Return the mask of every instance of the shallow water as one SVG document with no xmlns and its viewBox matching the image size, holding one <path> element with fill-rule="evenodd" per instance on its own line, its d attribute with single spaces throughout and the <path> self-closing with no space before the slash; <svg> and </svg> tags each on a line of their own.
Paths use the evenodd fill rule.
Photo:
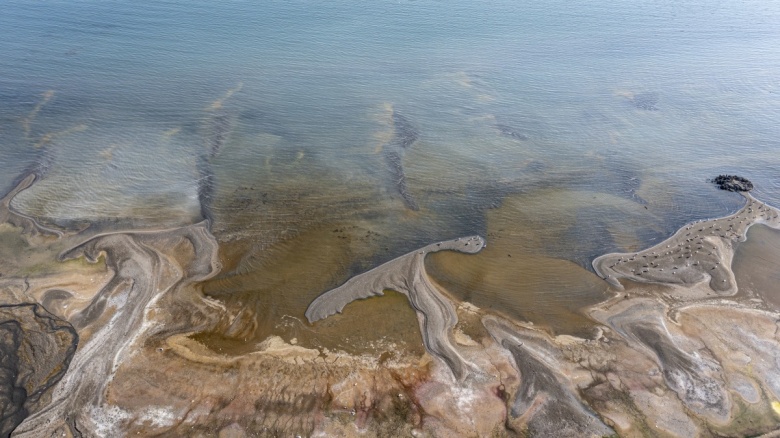
<svg viewBox="0 0 780 438">
<path fill-rule="evenodd" d="M 693 220 L 725 216 L 743 207 L 742 196 L 717 190 L 707 179 L 725 172 L 752 179 L 756 198 L 780 207 L 780 4 L 758 1 L 631 2 L 379 1 L 368 5 L 342 0 L 318 4 L 308 1 L 226 2 L 167 0 L 142 5 L 132 2 L 7 0 L 0 11 L 0 194 L 33 179 L 0 213 L 32 233 L 0 223 L 0 287 L 9 313 L 31 331 L 45 318 L 33 317 L 19 303 L 38 300 L 56 323 L 73 324 L 79 336 L 60 344 L 4 347 L 19 365 L 6 378 L 36 388 L 25 369 L 38 369 L 40 351 L 69 371 L 40 404 L 4 397 L 0 404 L 33 413 L 2 420 L 1 428 L 36 437 L 46 429 L 96 436 L 266 433 L 397 436 L 443 430 L 439 435 L 482 435 L 546 424 L 558 433 L 573 418 L 584 431 L 642 433 L 656 426 L 684 437 L 713 432 L 726 436 L 764 433 L 775 426 L 780 407 L 774 353 L 775 317 L 743 308 L 752 294 L 774 307 L 778 233 L 756 225 L 733 258 L 740 308 L 709 304 L 682 308 L 678 321 L 668 320 L 668 306 L 682 295 L 709 297 L 709 291 L 624 281 L 620 298 L 604 303 L 615 291 L 593 272 L 592 259 L 609 252 L 635 252 L 656 245 Z M 318 295 L 408 252 L 410 263 L 349 284 L 400 289 L 346 305 L 342 313 L 310 324 L 303 313 Z M 412 250 L 470 234 L 484 236 L 488 246 L 477 254 L 438 252 L 423 260 Z M 741 381 L 742 403 L 727 429 L 722 429 L 726 385 Z M 700 394 L 717 391 L 713 412 L 697 411 Z M 540 410 L 548 397 L 533 395 L 539 388 L 565 402 Z M 347 298 L 379 292 L 346 287 Z M 450 383 L 476 369 L 478 379 Z M 348 301 L 342 294 L 322 315 Z M 518 411 L 526 403 L 541 415 Z"/>
<path fill-rule="evenodd" d="M 186 224 L 210 217 L 212 231 L 221 243 L 225 271 L 203 286 L 205 293 L 248 315 L 245 328 L 223 327 L 229 339 L 260 340 L 271 332 L 304 339 L 278 324 L 287 317 L 298 321 L 312 298 L 356 274 L 431 242 L 470 234 L 486 235 L 490 247 L 464 270 L 458 254 L 438 254 L 429 261 L 433 276 L 459 297 L 523 320 L 544 321 L 554 330 L 579 331 L 585 325 L 577 309 L 602 298 L 605 286 L 588 271 L 593 257 L 610 251 L 633 251 L 656 243 L 690 220 L 725 215 L 742 206 L 739 195 L 718 191 L 706 180 L 722 172 L 739 173 L 754 181 L 758 198 L 779 206 L 780 93 L 780 6 L 764 2 L 730 3 L 703 1 L 680 4 L 637 3 L 379 2 L 369 8 L 340 0 L 313 8 L 309 2 L 228 3 L 166 1 L 140 7 L 135 2 L 5 2 L 0 22 L 0 186 L 5 191 L 30 168 L 43 178 L 13 201 L 14 208 L 47 222 L 74 228 L 93 222 L 109 228 L 152 228 Z M 394 113 L 402 116 L 417 140 L 397 151 L 399 128 Z"/>
<path fill-rule="evenodd" d="M 255 183 L 277 194 L 296 189 L 313 193 L 297 208 L 329 203 L 347 186 L 373 200 L 387 202 L 393 185 L 381 184 L 386 165 L 378 150 L 387 131 L 386 106 L 391 105 L 419 128 L 419 139 L 405 157 L 410 189 L 420 197 L 423 210 L 459 203 L 446 191 L 477 192 L 458 206 L 473 214 L 486 206 L 486 193 L 520 189 L 530 183 L 599 186 L 600 190 L 619 195 L 644 182 L 673 180 L 676 187 L 643 197 L 651 205 L 662 205 L 664 217 L 707 213 L 706 178 L 723 168 L 743 171 L 758 160 L 765 169 L 778 165 L 770 152 L 777 146 L 776 50 L 778 9 L 771 5 L 729 5 L 701 2 L 686 6 L 646 4 L 621 7 L 585 2 L 573 6 L 462 2 L 454 5 L 381 2 L 372 8 L 358 8 L 346 1 L 312 9 L 304 2 L 271 2 L 264 5 L 164 2 L 145 8 L 122 2 L 110 6 L 97 2 L 32 4 L 11 1 L 2 17 L 2 94 L 4 186 L 44 148 L 52 164 L 49 180 L 16 201 L 20 207 L 57 218 L 134 215 L 151 219 L 193 206 L 197 159 L 204 151 L 210 117 L 219 110 L 226 116 L 231 134 L 213 165 L 219 188 L 214 197 L 226 203 L 237 188 Z M 650 93 L 657 102 L 650 111 L 634 104 L 634 97 Z M 773 187 L 766 172 L 748 172 L 765 192 Z M 564 177 L 601 166 L 612 169 L 593 178 Z M 153 205 L 158 212 L 108 206 L 108 202 Z M 495 125 L 508 126 L 528 140 L 502 134 Z M 55 94 L 39 111 L 33 110 L 48 89 Z M 59 131 L 46 146 L 35 147 L 43 134 Z M 212 103 L 241 87 L 214 110 Z M 689 205 L 690 211 L 676 212 L 675 205 Z M 675 195 L 685 199 L 670 203 L 667 198 Z"/>
</svg>

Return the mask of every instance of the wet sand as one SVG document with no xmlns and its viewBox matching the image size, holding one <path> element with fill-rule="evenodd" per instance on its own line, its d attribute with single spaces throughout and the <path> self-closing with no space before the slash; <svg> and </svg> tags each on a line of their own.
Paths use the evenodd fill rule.
<svg viewBox="0 0 780 438">
<path fill-rule="evenodd" d="M 502 433 L 602 435 L 640 436 L 654 431 L 673 436 L 758 433 L 778 426 L 772 410 L 780 394 L 776 383 L 780 345 L 773 335 L 777 313 L 752 308 L 747 298 L 735 295 L 730 304 L 702 293 L 705 283 L 677 284 L 657 280 L 660 286 L 692 289 L 697 301 L 675 300 L 652 284 L 635 283 L 628 298 L 623 291 L 605 300 L 605 283 L 571 262 L 505 253 L 521 245 L 514 238 L 497 236 L 497 245 L 484 248 L 484 240 L 476 237 L 434 243 L 344 281 L 362 230 L 322 227 L 255 252 L 246 241 L 220 247 L 202 223 L 179 229 L 105 233 L 84 237 L 66 235 L 63 242 L 76 242 L 61 258 L 82 257 L 88 261 L 105 260 L 106 270 L 83 271 L 104 279 L 87 291 L 77 283 L 35 280 L 17 292 L 58 309 L 82 339 L 65 374 L 49 391 L 52 400 L 16 427 L 16 436 L 38 436 L 45 431 L 107 435 L 125 434 L 208 435 L 220 433 L 386 435 L 420 433 L 438 436 Z M 477 287 L 481 281 L 494 291 L 536 277 L 536 285 L 590 283 L 595 301 L 563 314 L 557 323 L 531 324 L 522 316 L 478 307 L 448 291 L 451 283 Z M 750 203 L 742 213 L 757 213 L 749 220 L 774 219 L 774 209 Z M 592 318 L 588 330 L 566 332 L 562 321 Z M 42 278 L 77 277 L 53 269 Z M 307 300 L 312 300 L 305 314 L 313 326 L 298 318 Z M 557 271 L 567 281 L 548 283 Z M 8 228 L 3 237 L 11 242 L 16 228 Z M 302 277 L 292 266 L 313 273 Z M 728 325 L 710 314 L 727 316 Z M 542 259 L 549 269 L 534 269 Z M 517 296 L 534 297 L 528 288 Z M 79 311 L 65 311 L 65 305 L 75 305 Z M 329 284 L 336 288 L 316 297 Z M 757 361 L 748 372 L 744 361 Z M 314 239 L 322 244 L 302 249 Z"/>
<path fill-rule="evenodd" d="M 605 272 L 605 263 L 611 273 L 622 272 L 614 266 L 622 263 L 631 266 L 662 248 L 671 248 L 650 264 L 674 263 L 672 253 L 689 254 L 693 268 L 679 273 L 647 275 L 632 287 L 630 296 L 623 293 L 583 309 L 597 324 L 595 334 L 586 337 L 556 336 L 527 324 L 516 325 L 470 305 L 459 307 L 456 315 L 447 311 L 448 306 L 418 310 L 421 322 L 432 323 L 439 328 L 424 338 L 426 349 L 453 373 L 460 386 L 474 388 L 484 383 L 485 369 L 479 367 L 471 339 L 450 343 L 446 354 L 427 341 L 434 336 L 447 340 L 463 315 L 478 315 L 493 340 L 513 358 L 519 386 L 513 386 L 514 400 L 507 404 L 507 424 L 532 435 L 546 436 L 561 432 L 564 436 L 603 435 L 618 431 L 620 435 L 642 435 L 650 427 L 672 436 L 710 435 L 704 430 L 729 435 L 771 430 L 778 421 L 767 409 L 780 416 L 777 388 L 771 382 L 778 374 L 766 368 L 775 366 L 778 341 L 771 335 L 777 314 L 758 310 L 742 296 L 736 296 L 737 284 L 724 286 L 695 276 L 706 262 L 715 270 L 723 262 L 722 275 L 734 279 L 730 267 L 735 243 L 745 239 L 747 231 L 756 222 L 778 227 L 777 210 L 746 196 L 746 207 L 730 217 L 689 224 L 662 243 L 626 258 L 624 254 L 608 254 L 594 261 L 595 270 L 620 292 L 626 288 Z M 436 266 L 437 262 L 408 265 L 412 257 L 424 258 L 429 246 L 360 275 L 315 300 L 306 315 L 313 321 L 340 309 L 343 302 L 376 294 L 378 284 L 388 283 L 407 294 L 436 294 L 434 286 L 426 285 L 427 266 Z M 713 245 L 712 252 L 691 250 L 688 244 L 694 237 Z M 758 359 L 761 364 L 746 375 L 737 363 Z M 773 393 L 763 400 L 754 396 L 757 385 Z M 734 388 L 751 407 L 736 401 L 729 391 Z M 708 312 L 717 314 L 719 308 L 725 318 L 696 316 Z M 574 383 L 587 390 L 579 394 L 572 391 Z M 748 423 L 733 420 L 746 415 L 754 419 Z M 734 346 L 746 339 L 751 340 L 740 349 Z M 483 355 L 490 349 L 483 338 Z M 717 344 L 709 335 L 717 330 Z M 731 301 L 723 301 L 723 296 L 735 296 Z M 746 351 L 734 357 L 734 349 Z M 431 328 L 421 323 L 423 333 Z M 698 235 L 685 234 L 695 228 Z M 730 382 L 741 382 L 738 390 Z M 639 286 L 644 283 L 664 286 Z M 429 257 L 447 257 L 446 253 Z M 716 273 L 707 273 L 713 281 Z M 476 261 L 479 255 L 468 257 Z"/>
<path fill-rule="evenodd" d="M 607 251 L 642 255 L 658 242 L 685 245 L 675 235 L 683 222 L 737 210 L 740 197 L 705 187 L 704 176 L 726 165 L 756 173 L 758 198 L 775 200 L 776 74 L 765 63 L 774 31 L 760 11 L 717 8 L 711 14 L 665 5 L 660 16 L 645 8 L 590 7 L 561 16 L 544 7 L 486 9 L 484 4 L 415 3 L 416 14 L 406 15 L 391 3 L 346 15 L 340 2 L 312 13 L 298 4 L 268 3 L 258 15 L 243 7 L 196 8 L 159 29 L 180 10 L 167 2 L 149 12 L 113 17 L 116 7 L 98 8 L 85 19 L 82 8 L 58 7 L 53 29 L 40 7 L 11 7 L 11 31 L 32 44 L 9 44 L 8 76 L 1 79 L 3 168 L 20 175 L 0 205 L 1 395 L 0 435 L 93 437 L 402 436 L 557 436 L 694 437 L 754 436 L 780 429 L 778 309 L 773 298 L 772 231 L 752 226 L 743 238 L 689 237 L 691 264 L 679 280 L 661 275 L 663 261 L 647 263 L 647 275 L 623 260 L 613 274 L 590 264 Z M 463 16 L 480 35 L 437 44 Z M 466 254 L 458 251 L 451 239 L 475 235 Z M 698 61 L 739 52 L 714 67 Z M 656 42 L 654 28 L 672 39 L 672 48 Z M 734 40 L 730 26 L 755 32 Z M 592 56 L 611 37 L 617 37 L 607 52 Z M 285 26 L 263 26 L 266 17 Z"/>
<path fill-rule="evenodd" d="M 774 268 L 750 261 L 774 257 L 776 232 L 755 222 L 778 228 L 777 210 L 749 197 L 744 208 L 730 217 L 688 224 L 659 245 L 633 254 L 609 254 L 595 259 L 594 268 L 603 280 L 573 262 L 536 254 L 534 234 L 522 225 L 521 200 L 543 199 L 519 196 L 492 212 L 487 219 L 489 241 L 477 236 L 435 242 L 371 267 L 388 238 L 370 226 L 329 222 L 268 241 L 237 238 L 219 243 L 205 222 L 169 229 L 125 230 L 73 229 L 49 233 L 32 218 L 16 214 L 5 201 L 0 236 L 10 251 L 30 256 L 6 265 L 0 284 L 15 303 L 40 302 L 65 332 L 78 334 L 78 346 L 70 357 L 66 345 L 28 338 L 40 349 L 51 353 L 51 367 L 68 370 L 41 384 L 41 402 L 32 403 L 30 415 L 3 422 L 20 437 L 56 434 L 91 436 L 151 435 L 186 436 L 305 435 L 376 436 L 421 435 L 642 436 L 738 436 L 764 433 L 780 426 L 780 394 L 776 311 L 767 284 L 751 280 Z M 691 262 L 681 274 L 662 274 L 661 268 L 689 253 Z M 642 256 L 652 256 L 653 275 L 631 276 Z M 563 214 L 562 236 L 577 226 L 576 214 Z M 35 181 L 22 178 L 17 194 Z M 574 197 L 573 204 L 593 201 Z M 55 249 L 60 257 L 46 260 Z"/>
<path fill-rule="evenodd" d="M 457 379 L 463 379 L 470 371 L 470 365 L 454 348 L 450 333 L 457 322 L 457 315 L 449 297 L 443 295 L 427 276 L 424 263 L 428 254 L 443 251 L 455 251 L 467 254 L 475 254 L 485 247 L 485 240 L 477 235 L 462 238 L 434 243 L 393 260 L 352 278 L 344 284 L 321 295 L 314 300 L 307 309 L 306 316 L 309 322 L 315 322 L 342 311 L 345 306 L 353 301 L 374 296 L 381 296 L 386 289 L 392 289 L 407 296 L 411 305 L 417 312 L 424 344 L 428 352 L 445 362 Z"/>
<path fill-rule="evenodd" d="M 756 225 L 748 230 L 745 242 L 739 244 L 736 250 L 732 267 L 735 279 L 740 288 L 740 292 L 750 297 L 756 297 L 764 302 L 772 309 L 780 312 L 780 292 L 777 287 L 780 283 L 780 231 L 771 228 L 763 225 Z"/>
</svg>

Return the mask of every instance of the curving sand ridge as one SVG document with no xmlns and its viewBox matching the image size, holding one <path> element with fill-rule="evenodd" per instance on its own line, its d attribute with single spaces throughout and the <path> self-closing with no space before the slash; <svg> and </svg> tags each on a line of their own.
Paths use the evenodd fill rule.
<svg viewBox="0 0 780 438">
<path fill-rule="evenodd" d="M 428 277 L 425 271 L 424 260 L 426 254 L 444 250 L 457 251 L 465 253 L 478 253 L 485 245 L 484 238 L 477 236 L 473 236 L 432 244 L 395 259 L 369 271 L 354 277 L 341 286 L 325 293 L 315 299 L 306 310 L 305 315 L 309 322 L 315 322 L 342 311 L 345 306 L 354 300 L 383 295 L 384 290 L 391 289 L 406 295 L 410 303 L 417 313 L 425 347 L 430 353 L 444 361 L 458 379 L 462 379 L 469 368 L 468 364 L 452 345 L 450 333 L 457 323 L 457 315 L 454 307 L 450 300 L 442 295 Z"/>
<path fill-rule="evenodd" d="M 219 272 L 218 245 L 206 221 L 175 229 L 97 233 L 91 228 L 64 232 L 59 239 L 42 238 L 42 226 L 10 210 L 10 198 L 36 180 L 28 176 L 1 204 L 2 218 L 39 234 L 28 253 L 46 259 L 59 247 L 61 269 L 14 270 L 0 281 L 3 298 L 0 328 L 20 342 L 3 342 L 6 387 L 23 384 L 32 397 L 13 406 L 0 397 L 0 409 L 13 417 L 0 419 L 0 431 L 13 430 L 13 436 L 515 436 L 753 436 L 780 428 L 780 348 L 778 308 L 763 303 L 761 293 L 735 293 L 737 284 L 717 289 L 717 278 L 735 282 L 730 266 L 736 245 L 754 222 L 778 228 L 778 211 L 749 197 L 746 206 L 731 217 L 689 224 L 664 243 L 632 255 L 607 255 L 594 262 L 597 271 L 618 287 L 628 278 L 627 292 L 580 310 L 594 324 L 579 337 L 553 334 L 530 323 L 500 317 L 466 302 L 459 303 L 429 277 L 424 264 L 427 254 L 443 250 L 475 254 L 486 246 L 479 236 L 434 243 L 365 272 L 314 299 L 305 314 L 311 323 L 340 312 L 351 302 L 393 290 L 405 295 L 416 314 L 425 350 L 405 350 L 385 339 L 369 352 L 351 353 L 275 333 L 235 353 L 199 341 L 198 334 L 217 331 L 220 321 L 234 321 L 242 306 L 203 295 L 199 284 Z M 663 266 L 689 254 L 691 264 L 670 275 Z M 294 329 L 314 332 L 337 319 L 310 325 L 295 322 Z M 25 231 L 5 225 L 2 234 Z M 20 380 L 6 370 L 25 372 Z M 538 305 L 532 298 L 524 306 Z"/>
<path fill-rule="evenodd" d="M 51 235 L 59 237 L 63 236 L 62 232 L 58 230 L 42 226 L 33 218 L 16 211 L 10 205 L 14 197 L 20 192 L 30 187 L 38 178 L 37 174 L 33 173 L 21 179 L 19 183 L 4 197 L 0 201 L 0 223 L 7 223 L 22 228 L 24 232 L 33 235 Z"/>
<path fill-rule="evenodd" d="M 621 278 L 643 283 L 660 283 L 687 288 L 709 280 L 709 289 L 722 296 L 732 295 L 737 292 L 737 286 L 731 268 L 736 243 L 745 239 L 748 228 L 754 224 L 760 223 L 776 229 L 780 228 L 780 210 L 756 200 L 749 193 L 742 193 L 746 200 L 745 206 L 733 215 L 722 218 L 693 222 L 683 227 L 668 239 L 650 248 L 634 253 L 614 253 L 601 256 L 595 259 L 592 264 L 596 273 L 618 289 L 622 290 Z"/>
<path fill-rule="evenodd" d="M 482 317 L 482 323 L 496 342 L 510 353 L 521 379 L 521 385 L 517 390 L 509 410 L 510 420 L 526 419 L 520 422 L 535 436 L 606 436 L 614 434 L 614 430 L 603 423 L 592 410 L 582 403 L 578 395 L 575 385 L 563 373 L 567 367 L 565 358 L 556 345 L 542 334 L 533 330 L 523 329 L 493 316 Z"/>
<path fill-rule="evenodd" d="M 73 433 L 77 425 L 95 431 L 114 423 L 118 420 L 105 413 L 105 393 L 120 364 L 138 348 L 138 342 L 154 324 L 147 319 L 147 314 L 162 295 L 197 281 L 204 280 L 218 271 L 216 256 L 217 243 L 208 231 L 205 222 L 181 228 L 154 232 L 119 232 L 97 235 L 61 255 L 60 260 L 83 257 L 94 264 L 104 254 L 108 266 L 114 273 L 113 279 L 95 295 L 90 304 L 70 321 L 81 337 L 81 342 L 65 376 L 53 389 L 51 403 L 25 420 L 16 431 L 16 436 L 43 436 L 68 427 Z M 183 241 L 192 246 L 194 257 L 188 265 L 182 267 L 166 253 L 166 248 L 174 248 Z"/>
<path fill-rule="evenodd" d="M 454 387 L 477 392 L 496 382 L 478 376 L 501 370 L 498 395 L 506 400 L 506 429 L 537 436 L 604 436 L 616 432 L 621 436 L 644 436 L 648 433 L 682 437 L 695 436 L 757 434 L 780 426 L 780 373 L 780 340 L 776 338 L 778 313 L 756 309 L 755 297 L 723 298 L 736 292 L 736 284 L 721 286 L 716 280 L 735 281 L 730 269 L 735 243 L 745 239 L 747 229 L 757 222 L 778 228 L 778 211 L 748 196 L 745 207 L 732 216 L 687 225 L 666 242 L 635 254 L 609 254 L 594 261 L 598 273 L 622 289 L 617 279 L 642 269 L 630 296 L 622 294 L 582 311 L 601 324 L 592 340 L 565 336 L 554 337 L 529 325 L 502 319 L 478 309 L 466 312 L 456 307 L 427 283 L 422 263 L 425 254 L 441 246 L 431 245 L 380 266 L 317 298 L 306 313 L 311 322 L 339 311 L 352 300 L 381 294 L 386 287 L 405 293 L 420 316 L 427 350 L 442 359 L 459 379 Z M 461 318 L 478 318 L 490 337 L 481 339 L 481 348 L 467 343 L 448 342 L 449 351 L 437 351 L 431 339 L 450 340 L 460 314 Z M 438 305 L 420 309 L 412 297 L 436 297 Z M 463 377 L 451 357 L 468 363 L 476 372 Z M 689 263 L 675 269 L 677 257 L 689 257 Z M 424 322 L 436 321 L 435 332 Z M 666 262 L 678 273 L 667 273 Z M 479 361 L 491 357 L 489 367 Z M 669 295 L 667 285 L 677 292 Z"/>
</svg>

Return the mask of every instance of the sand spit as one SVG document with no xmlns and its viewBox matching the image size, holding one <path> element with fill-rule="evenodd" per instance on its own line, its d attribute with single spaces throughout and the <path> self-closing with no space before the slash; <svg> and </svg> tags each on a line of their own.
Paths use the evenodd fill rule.
<svg viewBox="0 0 780 438">
<path fill-rule="evenodd" d="M 450 333 L 457 323 L 457 314 L 451 301 L 441 294 L 425 273 L 424 259 L 426 254 L 446 250 L 457 251 L 465 253 L 478 253 L 485 245 L 484 239 L 478 236 L 473 236 L 432 244 L 395 259 L 367 272 L 354 277 L 341 286 L 325 293 L 314 300 L 308 308 L 305 315 L 309 322 L 314 322 L 340 312 L 352 301 L 382 295 L 384 290 L 391 289 L 407 296 L 412 307 L 416 310 L 425 347 L 433 355 L 446 363 L 458 379 L 462 379 L 469 370 L 469 365 L 453 346 Z"/>
<path fill-rule="evenodd" d="M 720 296 L 734 295 L 738 289 L 731 268 L 736 243 L 745 240 L 747 231 L 750 226 L 757 223 L 764 224 L 774 229 L 780 228 L 780 210 L 756 200 L 749 193 L 742 193 L 746 200 L 745 206 L 736 213 L 727 217 L 694 222 L 686 225 L 666 240 L 652 247 L 636 253 L 616 253 L 600 256 L 593 261 L 593 266 L 597 274 L 608 281 L 613 286 L 622 291 L 621 278 L 642 283 L 656 283 L 675 286 L 679 286 L 680 292 L 691 298 L 700 298 L 709 293 L 714 293 Z M 703 288 L 692 288 L 705 282 L 709 284 Z"/>
<path fill-rule="evenodd" d="M 439 301 L 449 299 L 428 285 L 421 264 L 426 253 L 441 247 L 433 244 L 360 275 L 314 300 L 306 315 L 312 322 L 339 311 L 352 300 L 380 295 L 384 289 L 398 290 L 408 296 L 419 313 L 427 351 L 444 362 L 456 378 L 451 384 L 457 390 L 479 392 L 499 381 L 495 394 L 505 402 L 504 434 L 513 432 L 535 436 L 603 436 L 615 433 L 621 436 L 740 436 L 763 433 L 780 427 L 780 401 L 776 382 L 780 381 L 780 340 L 777 336 L 780 315 L 745 304 L 743 297 L 727 298 L 736 292 L 736 286 L 715 289 L 720 295 L 707 294 L 705 274 L 695 268 L 669 277 L 648 275 L 625 293 L 583 310 L 597 323 L 595 336 L 590 339 L 567 336 L 552 337 L 542 330 L 498 317 L 478 309 L 467 312 L 451 303 L 437 304 L 434 311 L 417 308 L 412 296 L 427 296 L 433 292 Z M 734 279 L 729 267 L 735 244 L 744 239 L 747 228 L 754 223 L 778 224 L 776 210 L 748 196 L 746 207 L 730 217 L 689 224 L 662 245 L 631 255 L 607 255 L 594 264 L 602 275 L 604 263 L 627 259 L 618 269 L 606 264 L 616 274 L 657 253 L 669 245 L 665 258 L 653 259 L 652 266 L 669 259 L 677 248 L 681 254 L 693 253 L 692 268 L 708 260 L 725 278 Z M 474 341 L 453 342 L 464 318 L 478 318 L 490 336 Z M 441 426 L 445 413 L 423 409 L 425 413 L 437 417 L 436 427 L 428 429 L 436 435 L 450 429 Z M 708 252 L 689 250 L 691 235 L 715 247 Z M 444 353 L 428 344 L 433 337 L 447 340 L 450 350 Z M 434 372 L 427 384 L 443 384 L 448 378 Z M 437 319 L 436 333 L 425 322 Z M 452 363 L 468 364 L 468 374 Z M 489 366 L 479 361 L 489 356 Z"/>
<path fill-rule="evenodd" d="M 360 354 L 302 345 L 297 339 L 272 334 L 235 354 L 225 355 L 198 341 L 198 334 L 213 332 L 242 305 L 203 296 L 202 283 L 220 271 L 217 242 L 205 222 L 174 229 L 139 231 L 65 231 L 54 241 L 66 248 L 58 259 L 105 264 L 106 270 L 79 268 L 77 273 L 42 269 L 38 278 L 3 277 L 0 329 L 4 330 L 1 378 L 8 369 L 22 377 L 1 389 L 25 387 L 32 401 L 8 403 L 2 427 L 17 436 L 198 436 L 550 436 L 701 437 L 758 435 L 780 428 L 780 314 L 759 302 L 761 295 L 742 297 L 729 267 L 735 246 L 754 222 L 778 228 L 777 211 L 748 196 L 746 206 L 732 217 L 688 224 L 665 243 L 633 255 L 607 255 L 594 262 L 597 272 L 621 290 L 607 300 L 581 310 L 594 324 L 580 337 L 552 334 L 531 324 L 510 320 L 456 299 L 426 273 L 426 254 L 445 250 L 472 254 L 457 263 L 483 258 L 484 239 L 476 236 L 431 244 L 365 272 L 314 299 L 304 316 L 312 323 L 340 312 L 351 302 L 394 290 L 404 295 L 415 312 L 425 351 L 412 352 L 385 344 Z M 37 235 L 30 245 L 50 243 L 33 219 L 17 215 L 9 208 L 11 197 L 36 180 L 28 176 L 2 203 L 4 218 Z M 691 253 L 688 271 L 666 277 L 659 265 Z M 654 257 L 645 269 L 653 274 L 631 277 L 646 255 Z M 716 290 L 716 274 L 734 283 Z M 314 332 L 330 320 L 304 327 Z M 495 246 L 508 251 L 509 242 Z"/>
</svg>

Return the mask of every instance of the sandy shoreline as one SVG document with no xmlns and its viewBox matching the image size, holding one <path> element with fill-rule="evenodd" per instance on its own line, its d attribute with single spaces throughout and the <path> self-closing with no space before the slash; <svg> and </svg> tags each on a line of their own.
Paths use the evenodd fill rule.
<svg viewBox="0 0 780 438">
<path fill-rule="evenodd" d="M 731 269 L 731 265 L 736 244 L 745 240 L 748 229 L 755 224 L 763 224 L 775 229 L 780 228 L 780 210 L 756 200 L 750 194 L 745 193 L 746 202 L 742 208 L 732 215 L 720 218 L 698 221 L 687 224 L 670 237 L 654 246 L 638 252 L 605 254 L 595 259 L 592 264 L 596 273 L 618 289 L 624 289 L 618 280 L 625 278 L 635 282 L 677 285 L 688 288 L 705 281 L 709 280 L 709 288 L 720 295 L 732 295 L 736 293 L 737 287 Z"/>
<path fill-rule="evenodd" d="M 457 299 L 427 273 L 426 257 L 433 253 L 466 253 L 456 266 L 478 261 L 486 240 L 475 236 L 433 243 L 364 272 L 313 299 L 305 313 L 309 326 L 290 318 L 297 330 L 337 332 L 322 325 L 350 321 L 333 314 L 362 311 L 356 300 L 383 300 L 386 289 L 400 293 L 415 313 L 424 353 L 398 348 L 391 334 L 378 337 L 373 349 L 357 353 L 299 344 L 297 339 L 270 334 L 261 341 L 228 354 L 212 349 L 200 334 L 252 329 L 255 319 L 243 316 L 241 305 L 204 294 L 201 286 L 220 272 L 219 246 L 206 221 L 178 228 L 137 231 L 66 231 L 50 234 L 32 219 L 10 210 L 10 197 L 34 183 L 29 177 L 3 201 L 1 218 L 15 226 L 2 232 L 18 231 L 41 255 L 52 242 L 65 249 L 57 260 L 77 259 L 91 263 L 70 271 L 43 270 L 40 278 L 3 278 L 0 284 L 15 303 L 43 302 L 56 321 L 78 334 L 79 344 L 72 356 L 60 356 L 68 368 L 59 381 L 46 383 L 44 401 L 16 429 L 14 436 L 38 436 L 49 433 L 75 436 L 138 435 L 197 436 L 306 435 L 379 436 L 528 435 L 535 436 L 696 436 L 761 434 L 780 427 L 780 399 L 777 324 L 780 315 L 768 305 L 758 305 L 761 295 L 740 296 L 731 266 L 737 244 L 745 240 L 749 227 L 757 223 L 780 229 L 779 211 L 748 196 L 745 206 L 732 216 L 687 224 L 665 241 L 635 254 L 606 254 L 593 261 L 594 270 L 618 291 L 610 298 L 580 310 L 593 324 L 592 336 L 556 335 L 523 320 L 513 320 Z M 376 323 L 375 328 L 393 329 L 394 325 Z M 374 310 L 375 318 L 394 318 Z"/>
</svg>

